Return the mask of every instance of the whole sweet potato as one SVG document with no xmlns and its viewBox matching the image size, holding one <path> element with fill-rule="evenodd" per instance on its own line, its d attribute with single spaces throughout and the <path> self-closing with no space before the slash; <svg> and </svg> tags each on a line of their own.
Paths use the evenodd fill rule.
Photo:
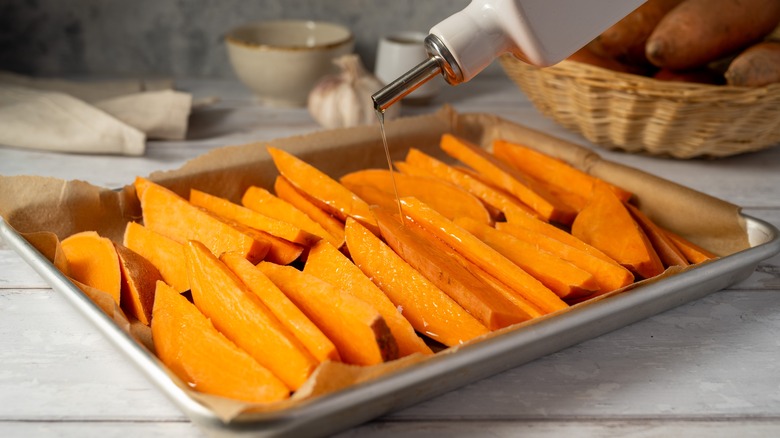
<svg viewBox="0 0 780 438">
<path fill-rule="evenodd" d="M 773 83 L 780 82 L 780 41 L 765 41 L 750 47 L 733 59 L 725 74 L 728 85 L 740 86 L 759 87 Z"/>
<path fill-rule="evenodd" d="M 648 39 L 645 50 L 648 60 L 659 67 L 675 70 L 684 70 L 698 67 L 758 42 L 771 32 L 780 21 L 780 0 L 686 0 L 664 16 Z"/>
<path fill-rule="evenodd" d="M 649 0 L 630 14 L 606 30 L 589 43 L 588 47 L 595 53 L 602 56 L 612 58 L 631 65 L 642 65 L 648 63 L 645 53 L 645 46 L 648 38 L 664 16 L 675 7 L 684 1 L 682 0 Z"/>
</svg>

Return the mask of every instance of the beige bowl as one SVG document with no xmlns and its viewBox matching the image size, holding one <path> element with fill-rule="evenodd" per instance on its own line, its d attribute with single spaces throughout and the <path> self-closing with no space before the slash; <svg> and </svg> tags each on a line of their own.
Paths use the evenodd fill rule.
<svg viewBox="0 0 780 438">
<path fill-rule="evenodd" d="M 232 30 L 226 36 L 226 43 L 230 60 L 239 79 L 252 90 L 259 100 L 270 106 L 287 107 L 304 107 L 311 88 L 324 76 L 336 72 L 336 67 L 331 60 L 354 51 L 354 38 L 349 29 L 341 25 L 324 22 L 297 20 L 280 20 L 247 24 Z"/>
</svg>

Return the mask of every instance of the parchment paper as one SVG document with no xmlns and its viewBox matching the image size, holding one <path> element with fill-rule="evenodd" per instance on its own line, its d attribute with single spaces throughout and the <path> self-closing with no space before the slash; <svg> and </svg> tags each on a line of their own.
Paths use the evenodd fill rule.
<svg viewBox="0 0 780 438">
<path fill-rule="evenodd" d="M 658 223 L 721 255 L 727 255 L 749 247 L 744 223 L 737 206 L 626 166 L 603 160 L 591 150 L 487 114 L 458 114 L 446 106 L 435 114 L 391 121 L 386 125 L 392 160 L 402 160 L 411 146 L 451 162 L 437 147 L 442 133 L 453 133 L 488 148 L 496 137 L 524 144 L 565 160 L 576 167 L 632 191 L 636 196 L 640 208 Z M 265 148 L 267 144 L 289 151 L 334 177 L 363 168 L 386 168 L 387 164 L 377 126 L 366 126 L 329 131 L 259 143 L 219 148 L 194 159 L 177 170 L 153 173 L 147 177 L 186 197 L 192 187 L 238 202 L 245 189 L 251 185 L 271 188 L 277 172 Z M 93 230 L 120 243 L 126 222 L 140 219 L 140 207 L 130 180 L 123 189 L 96 187 L 81 181 L 68 181 L 32 176 L 0 176 L 0 216 L 20 233 L 37 233 L 25 236 L 53 262 L 57 257 L 57 240 L 79 231 Z M 291 407 L 304 400 L 402 369 L 426 359 L 420 355 L 410 357 L 371 367 L 358 367 L 335 363 L 323 363 L 303 387 L 288 401 L 270 405 L 249 405 L 193 392 L 170 372 L 171 378 L 193 397 L 212 409 L 225 422 L 243 412 L 270 411 Z M 119 309 L 100 297 L 101 291 L 87 290 L 88 295 L 122 327 L 147 348 L 152 349 L 148 331 L 129 322 Z M 509 330 L 516 330 L 525 324 L 494 332 L 487 336 L 497 336 Z M 450 348 L 436 354 L 455 354 L 458 348 Z"/>
</svg>

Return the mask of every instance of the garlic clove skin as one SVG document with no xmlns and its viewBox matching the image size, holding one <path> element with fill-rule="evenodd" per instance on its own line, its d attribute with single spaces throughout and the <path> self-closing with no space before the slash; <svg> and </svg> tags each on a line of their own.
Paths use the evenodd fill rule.
<svg viewBox="0 0 780 438">
<path fill-rule="evenodd" d="M 374 76 L 366 71 L 357 54 L 348 54 L 335 59 L 334 63 L 341 69 L 339 73 L 327 76 L 320 80 L 311 91 L 308 97 L 307 107 L 313 118 L 322 126 L 331 129 L 379 123 L 371 97 L 371 95 L 382 88 L 383 84 Z M 401 108 L 400 101 L 385 110 L 385 120 L 399 117 Z"/>
</svg>

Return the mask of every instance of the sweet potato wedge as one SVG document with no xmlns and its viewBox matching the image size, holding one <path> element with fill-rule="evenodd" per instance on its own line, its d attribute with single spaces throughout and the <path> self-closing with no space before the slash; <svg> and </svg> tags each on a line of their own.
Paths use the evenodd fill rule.
<svg viewBox="0 0 780 438">
<path fill-rule="evenodd" d="M 434 158 L 412 147 L 408 152 L 406 158 L 406 164 L 426 170 L 435 176 L 461 187 L 479 199 L 485 204 L 503 213 L 504 218 L 518 214 L 529 215 L 536 217 L 540 217 L 536 212 L 524 204 L 460 170 Z"/>
<path fill-rule="evenodd" d="M 200 311 L 210 319 L 216 328 L 237 345 L 243 349 L 282 380 L 292 390 L 297 390 L 308 378 L 319 363 L 306 348 L 278 319 L 268 308 L 230 269 L 217 259 L 205 245 L 196 241 L 190 241 L 185 250 L 190 278 L 193 301 Z"/>
<path fill-rule="evenodd" d="M 296 188 L 309 196 L 312 201 L 322 209 L 344 222 L 348 216 L 360 221 L 373 230 L 378 232 L 368 204 L 335 180 L 311 165 L 285 151 L 268 146 L 268 150 L 279 172 L 283 176 Z"/>
<path fill-rule="evenodd" d="M 151 328 L 157 356 L 170 370 L 186 383 L 199 392 L 225 397 L 251 403 L 269 403 L 289 398 L 290 392 L 287 386 L 246 352 L 238 347 L 217 330 L 212 324 L 195 306 L 173 289 L 162 282 L 157 282 Z"/>
<path fill-rule="evenodd" d="M 496 228 L 542 250 L 559 257 L 592 274 L 599 286 L 599 294 L 610 292 L 621 288 L 633 283 L 634 277 L 630 271 L 613 261 L 607 261 L 588 252 L 565 243 L 539 232 L 511 223 L 496 223 Z"/>
<path fill-rule="evenodd" d="M 121 272 L 119 259 L 112 241 L 93 231 L 84 231 L 70 236 L 62 240 L 61 247 L 69 266 L 70 275 L 73 279 L 109 294 L 119 305 L 121 298 Z"/>
<path fill-rule="evenodd" d="M 555 187 L 560 190 L 574 193 L 586 201 L 590 199 L 594 182 L 597 178 L 578 169 L 561 160 L 522 145 L 499 139 L 493 142 L 493 153 L 499 158 L 508 163 L 519 171 L 537 180 Z M 613 184 L 600 180 L 610 188 L 622 201 L 627 202 L 633 194 Z"/>
<path fill-rule="evenodd" d="M 401 198 L 402 212 L 434 236 L 440 239 L 493 276 L 503 282 L 517 293 L 539 308 L 544 314 L 567 308 L 567 304 L 548 288 L 521 268 L 470 233 L 442 216 L 420 201 L 413 198 Z"/>
<path fill-rule="evenodd" d="M 356 365 L 373 365 L 398 358 L 398 349 L 397 344 L 384 319 L 378 311 L 369 304 L 343 291 L 320 279 L 289 266 L 282 266 L 262 261 L 257 267 L 280 288 L 335 344 L 344 362 Z"/>
<path fill-rule="evenodd" d="M 717 255 L 699 246 L 677 234 L 668 230 L 663 230 L 667 236 L 685 256 L 688 261 L 693 264 L 697 264 L 709 260 L 718 258 Z"/>
<path fill-rule="evenodd" d="M 240 205 L 231 202 L 223 198 L 217 197 L 198 190 L 192 189 L 190 193 L 190 202 L 197 207 L 203 208 L 221 218 L 238 223 L 253 229 L 261 233 L 270 246 L 269 250 L 264 259 L 277 264 L 289 264 L 299 258 L 305 247 L 311 246 L 312 242 L 317 240 L 315 236 L 309 234 L 287 223 L 272 219 Z"/>
<path fill-rule="evenodd" d="M 120 303 L 123 310 L 131 315 L 144 325 L 149 325 L 151 321 L 156 285 L 158 281 L 163 281 L 163 277 L 154 265 L 143 257 L 135 252 L 120 244 L 113 243 L 118 256 L 120 269 L 122 276 L 121 296 Z"/>
<path fill-rule="evenodd" d="M 160 234 L 152 231 L 137 222 L 129 222 L 124 230 L 123 245 L 139 254 L 155 266 L 166 283 L 180 293 L 190 289 L 189 280 L 186 267 L 186 263 L 183 245 Z"/>
<path fill-rule="evenodd" d="M 382 236 L 387 243 L 401 258 L 454 300 L 490 330 L 494 330 L 527 320 L 533 317 L 462 266 L 455 260 L 428 243 L 432 237 L 413 223 L 402 224 L 398 216 L 380 208 L 374 210 Z M 468 218 L 472 222 L 488 227 L 489 226 Z"/>
<path fill-rule="evenodd" d="M 441 139 L 440 147 L 448 154 L 472 168 L 496 185 L 516 197 L 523 203 L 529 206 L 546 220 L 552 220 L 569 225 L 576 214 L 572 208 L 562 203 L 540 186 L 526 179 L 511 167 L 488 152 L 464 139 L 448 134 L 444 134 Z"/>
<path fill-rule="evenodd" d="M 321 362 L 328 360 L 333 361 L 341 361 L 338 351 L 333 343 L 284 293 L 254 265 L 238 254 L 226 253 L 220 257 L 220 261 L 230 268 L 253 293 L 258 296 L 268 308 L 288 330 L 295 335 L 313 356 Z"/>
<path fill-rule="evenodd" d="M 346 243 L 355 263 L 387 296 L 417 331 L 436 341 L 448 346 L 458 345 L 489 332 L 487 328 L 402 259 L 389 247 L 370 231 L 355 220 L 348 220 L 346 224 Z"/>
<path fill-rule="evenodd" d="M 687 266 L 689 263 L 685 256 L 669 237 L 665 234 L 663 230 L 648 217 L 636 207 L 630 204 L 625 204 L 634 219 L 642 228 L 665 267 L 674 266 Z"/>
<path fill-rule="evenodd" d="M 385 294 L 350 260 L 340 251 L 328 243 L 323 241 L 312 247 L 306 262 L 303 272 L 316 277 L 372 305 L 384 318 L 398 346 L 399 358 L 415 353 L 432 354 L 431 350 L 417 334 L 409 322 L 400 314 L 395 306 Z"/>
<path fill-rule="evenodd" d="M 389 170 L 383 169 L 367 169 L 350 173 L 341 177 L 339 181 L 350 190 L 360 196 L 360 191 L 367 187 L 374 187 L 385 193 L 393 201 L 397 202 L 395 188 L 399 197 L 412 196 L 419 199 L 450 219 L 457 217 L 470 217 L 482 223 L 491 224 L 492 218 L 479 199 L 468 192 L 457 186 L 438 178 L 415 176 L 399 173 L 391 174 Z M 387 206 L 386 201 L 378 205 Z"/>
<path fill-rule="evenodd" d="M 286 222 L 310 234 L 326 240 L 336 247 L 340 247 L 343 243 L 343 238 L 340 240 L 328 232 L 317 222 L 312 219 L 299 209 L 290 203 L 276 196 L 267 190 L 254 186 L 250 186 L 245 192 L 242 198 L 242 205 L 263 215 L 282 221 Z M 312 242 L 310 246 L 317 242 Z M 343 229 L 341 233 L 343 236 Z"/>
<path fill-rule="evenodd" d="M 146 187 L 142 190 L 141 204 L 144 226 L 151 230 L 168 237 L 184 245 L 190 240 L 196 240 L 202 242 L 215 254 L 220 254 L 228 251 L 240 253 L 253 263 L 257 263 L 265 257 L 271 247 L 268 241 L 251 230 L 233 223 L 228 223 L 203 209 L 194 206 L 173 192 L 161 186 L 139 177 L 135 179 L 137 185 Z"/>
<path fill-rule="evenodd" d="M 458 218 L 454 223 L 481 240 L 502 255 L 513 262 L 563 299 L 571 299 L 590 295 L 599 290 L 598 284 L 592 274 L 559 257 L 542 250 L 511 235 L 486 225 L 477 223 L 469 218 Z"/>
<path fill-rule="evenodd" d="M 289 203 L 304 213 L 312 220 L 316 222 L 333 237 L 334 245 L 338 247 L 342 246 L 344 241 L 344 223 L 331 215 L 312 202 L 309 198 L 300 192 L 283 176 L 280 176 L 275 179 L 274 190 L 279 198 Z"/>
<path fill-rule="evenodd" d="M 633 218 L 623 202 L 606 186 L 597 182 L 594 186 L 594 193 L 588 206 L 580 212 L 572 225 L 572 235 L 599 249 L 619 263 L 643 278 L 651 278 L 663 272 L 663 265 L 658 255 L 642 229 Z"/>
</svg>

